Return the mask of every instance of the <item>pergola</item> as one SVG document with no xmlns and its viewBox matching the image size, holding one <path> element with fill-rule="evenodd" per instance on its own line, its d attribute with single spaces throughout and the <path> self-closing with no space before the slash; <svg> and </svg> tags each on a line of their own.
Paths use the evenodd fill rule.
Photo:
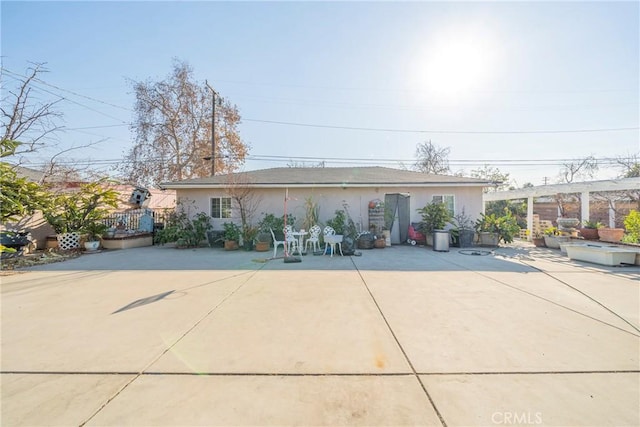
<svg viewBox="0 0 640 427">
<path fill-rule="evenodd" d="M 623 178 L 619 179 L 592 181 L 575 183 L 537 186 L 519 189 L 486 193 L 483 196 L 483 202 L 520 199 L 527 199 L 527 227 L 530 231 L 533 227 L 533 201 L 534 197 L 552 196 L 558 194 L 570 194 L 581 193 L 581 208 L 582 216 L 581 221 L 585 221 L 589 220 L 589 212 L 590 194 L 599 192 L 640 191 L 640 178 Z M 612 206 L 609 211 L 609 219 L 610 227 L 615 227 L 615 213 Z M 531 235 L 527 238 L 531 239 Z"/>
</svg>

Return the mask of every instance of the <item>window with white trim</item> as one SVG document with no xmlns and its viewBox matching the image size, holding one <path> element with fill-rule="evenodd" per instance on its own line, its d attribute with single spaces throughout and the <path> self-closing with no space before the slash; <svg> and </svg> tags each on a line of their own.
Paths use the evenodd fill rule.
<svg viewBox="0 0 640 427">
<path fill-rule="evenodd" d="M 455 216 L 455 199 L 454 195 L 433 195 L 432 200 L 432 202 L 437 203 L 444 203 L 448 210 L 451 216 Z"/>
<path fill-rule="evenodd" d="M 213 218 L 221 218 L 219 219 L 231 218 L 232 214 L 231 203 L 231 198 L 227 197 L 218 197 L 216 198 L 210 198 L 211 202 L 210 204 L 211 208 L 211 212 L 210 216 Z"/>
</svg>

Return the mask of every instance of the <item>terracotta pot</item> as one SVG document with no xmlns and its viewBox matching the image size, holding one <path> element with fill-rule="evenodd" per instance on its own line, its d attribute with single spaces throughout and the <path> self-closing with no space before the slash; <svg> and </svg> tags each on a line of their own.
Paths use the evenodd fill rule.
<svg viewBox="0 0 640 427">
<path fill-rule="evenodd" d="M 537 247 L 545 247 L 545 241 L 544 237 L 540 237 L 542 238 L 533 238 L 532 240 L 533 244 Z"/>
<path fill-rule="evenodd" d="M 620 241 L 624 234 L 624 229 L 618 228 L 599 228 L 598 233 L 599 239 L 602 241 L 611 242 L 615 243 Z"/>
<path fill-rule="evenodd" d="M 596 228 L 581 228 L 580 230 L 580 234 L 584 239 L 591 240 L 597 240 L 598 238 L 598 229 Z"/>
<path fill-rule="evenodd" d="M 385 248 L 386 244 L 386 239 L 382 238 L 381 238 L 374 240 L 374 248 Z"/>
<path fill-rule="evenodd" d="M 269 251 L 270 247 L 270 242 L 263 242 L 257 241 L 255 245 L 255 250 L 261 252 Z"/>
<path fill-rule="evenodd" d="M 232 250 L 237 250 L 239 249 L 239 245 L 237 241 L 232 240 L 228 240 L 224 242 L 224 249 L 229 251 Z"/>
</svg>

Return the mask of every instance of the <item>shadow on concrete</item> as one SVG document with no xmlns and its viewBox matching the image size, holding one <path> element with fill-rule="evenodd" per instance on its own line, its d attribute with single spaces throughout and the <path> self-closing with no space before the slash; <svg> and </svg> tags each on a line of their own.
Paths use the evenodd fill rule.
<svg viewBox="0 0 640 427">
<path fill-rule="evenodd" d="M 128 310 L 156 302 L 161 300 L 165 298 L 175 292 L 175 290 L 171 290 L 166 292 L 144 298 L 136 300 L 117 310 L 110 314 L 116 314 Z"/>
</svg>

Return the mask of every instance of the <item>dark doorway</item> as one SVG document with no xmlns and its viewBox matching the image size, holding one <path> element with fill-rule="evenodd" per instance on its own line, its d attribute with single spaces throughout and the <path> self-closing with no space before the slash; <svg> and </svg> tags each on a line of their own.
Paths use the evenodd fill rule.
<svg viewBox="0 0 640 427">
<path fill-rule="evenodd" d="M 391 242 L 394 244 L 403 243 L 407 241 L 408 235 L 408 229 L 410 221 L 410 199 L 409 195 L 397 193 L 385 195 L 385 227 L 390 230 L 392 238 Z"/>
</svg>

